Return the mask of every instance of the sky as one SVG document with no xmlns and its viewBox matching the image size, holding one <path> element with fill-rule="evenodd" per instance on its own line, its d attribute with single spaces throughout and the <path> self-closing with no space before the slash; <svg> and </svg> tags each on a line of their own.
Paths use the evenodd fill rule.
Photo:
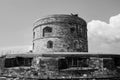
<svg viewBox="0 0 120 80">
<path fill-rule="evenodd" d="M 26 50 L 24 51 L 31 49 L 32 43 L 32 30 L 34 26 L 33 25 L 34 22 L 44 16 L 52 14 L 69 14 L 74 13 L 72 14 L 77 14 L 85 20 L 88 24 L 87 29 L 88 27 L 88 32 L 89 52 L 97 52 L 116 53 L 120 53 L 120 0 L 0 0 L 0 49 L 3 50 L 9 50 L 14 49 L 12 50 L 17 50 L 21 51 L 21 49 Z"/>
</svg>

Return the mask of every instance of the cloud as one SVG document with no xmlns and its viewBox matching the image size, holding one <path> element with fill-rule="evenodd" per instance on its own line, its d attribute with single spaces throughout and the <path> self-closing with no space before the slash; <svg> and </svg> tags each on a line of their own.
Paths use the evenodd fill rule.
<svg viewBox="0 0 120 80">
<path fill-rule="evenodd" d="M 88 23 L 88 31 L 89 47 L 90 48 L 89 51 L 92 52 L 99 52 L 114 53 L 120 53 L 120 14 L 119 14 L 115 16 L 113 16 L 109 19 L 109 23 L 107 23 L 103 21 L 97 20 L 93 20 Z"/>
<path fill-rule="evenodd" d="M 88 38 L 89 52 L 95 52 L 110 53 L 120 53 L 120 14 L 119 14 L 115 16 L 113 16 L 109 19 L 109 23 L 107 23 L 103 21 L 97 20 L 93 20 L 89 22 L 88 23 Z M 32 49 L 32 46 L 28 46 L 30 45 L 26 46 L 19 46 L 7 48 L 4 48 L 0 49 L 0 54 L 15 53 L 22 53 L 27 52 Z"/>
</svg>

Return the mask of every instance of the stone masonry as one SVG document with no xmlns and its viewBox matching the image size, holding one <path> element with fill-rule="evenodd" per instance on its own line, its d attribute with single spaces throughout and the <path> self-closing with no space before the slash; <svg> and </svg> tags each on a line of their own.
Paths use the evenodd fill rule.
<svg viewBox="0 0 120 80">
<path fill-rule="evenodd" d="M 51 15 L 46 17 L 39 20 L 34 23 L 33 34 L 33 52 L 41 53 L 52 52 L 88 52 L 87 34 L 87 23 L 81 18 L 76 15 L 65 15 L 61 14 L 59 15 Z"/>
</svg>

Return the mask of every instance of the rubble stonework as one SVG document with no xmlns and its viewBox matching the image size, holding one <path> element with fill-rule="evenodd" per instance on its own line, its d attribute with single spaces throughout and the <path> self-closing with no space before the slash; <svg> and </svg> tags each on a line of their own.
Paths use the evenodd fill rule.
<svg viewBox="0 0 120 80">
<path fill-rule="evenodd" d="M 70 14 L 72 15 L 63 15 L 59 14 L 61 15 L 51 15 L 43 18 L 39 20 L 34 23 L 33 34 L 33 51 L 27 52 L 25 53 L 27 54 L 6 54 L 5 56 L 1 56 L 0 59 L 0 80 L 120 80 L 120 55 L 118 54 L 94 53 L 90 53 L 88 52 L 87 33 L 87 23 L 81 18 L 77 16 L 79 15 Z"/>
<path fill-rule="evenodd" d="M 44 52 L 42 53 L 47 52 L 86 52 L 88 51 L 87 40 L 87 23 L 81 18 L 77 16 L 73 15 L 52 15 L 41 19 L 36 22 L 35 21 L 33 32 L 33 48 L 34 46 L 33 51 L 36 52 L 41 52 L 39 53 Z M 48 41 L 52 41 L 53 43 L 53 47 L 51 48 L 47 48 L 47 43 Z M 46 29 L 47 31 L 44 30 Z M 48 31 L 47 29 L 48 27 Z"/>
</svg>

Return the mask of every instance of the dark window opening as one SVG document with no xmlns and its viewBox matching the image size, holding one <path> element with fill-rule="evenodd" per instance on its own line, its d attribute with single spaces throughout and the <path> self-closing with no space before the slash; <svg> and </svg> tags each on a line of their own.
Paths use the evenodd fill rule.
<svg viewBox="0 0 120 80">
<path fill-rule="evenodd" d="M 34 49 L 34 42 L 33 44 L 33 51 Z"/>
<path fill-rule="evenodd" d="M 112 69 L 114 68 L 114 63 L 112 59 L 104 59 L 103 62 L 103 67 L 111 70 Z"/>
<path fill-rule="evenodd" d="M 47 48 L 53 48 L 53 42 L 52 41 L 48 41 L 47 44 Z"/>
<path fill-rule="evenodd" d="M 71 29 L 70 27 L 70 31 L 72 34 L 75 30 L 75 28 L 73 26 Z"/>
<path fill-rule="evenodd" d="M 87 58 L 82 58 L 84 59 L 79 59 L 78 62 L 78 66 L 81 67 L 89 67 L 88 60 Z"/>
<path fill-rule="evenodd" d="M 43 36 L 44 36 L 52 32 L 52 28 L 50 27 L 45 27 L 43 30 Z"/>
<path fill-rule="evenodd" d="M 68 59 L 67 62 L 68 60 L 68 64 L 69 66 L 67 67 L 88 67 L 89 66 L 87 62 L 87 58 L 76 58 L 72 57 L 70 58 L 66 58 Z"/>
<path fill-rule="evenodd" d="M 13 58 L 6 58 L 5 61 L 5 68 L 15 67 L 24 66 L 31 66 L 32 64 L 32 59 L 34 58 L 28 58 L 20 57 L 17 57 Z"/>
<path fill-rule="evenodd" d="M 35 32 L 33 32 L 33 40 L 35 37 Z"/>
<path fill-rule="evenodd" d="M 77 59 L 75 57 L 72 61 L 72 67 L 77 67 Z"/>
<path fill-rule="evenodd" d="M 119 57 L 115 57 L 114 60 L 115 65 L 116 67 L 120 67 L 120 58 Z"/>
<path fill-rule="evenodd" d="M 84 67 L 82 68 L 87 67 L 89 67 L 88 60 L 87 58 L 81 58 L 71 57 L 67 57 L 64 59 L 60 59 L 58 62 L 58 66 L 59 70 L 65 69 L 73 67 L 75 68 L 76 67 Z"/>
<path fill-rule="evenodd" d="M 58 68 L 59 70 L 68 68 L 68 67 L 67 63 L 65 59 L 60 59 L 58 62 Z"/>
<path fill-rule="evenodd" d="M 72 26 L 75 24 L 71 22 L 70 21 L 69 25 Z"/>
<path fill-rule="evenodd" d="M 7 58 L 9 59 L 5 59 L 5 68 L 7 68 L 17 66 L 17 60 L 16 62 L 15 58 Z"/>
</svg>

